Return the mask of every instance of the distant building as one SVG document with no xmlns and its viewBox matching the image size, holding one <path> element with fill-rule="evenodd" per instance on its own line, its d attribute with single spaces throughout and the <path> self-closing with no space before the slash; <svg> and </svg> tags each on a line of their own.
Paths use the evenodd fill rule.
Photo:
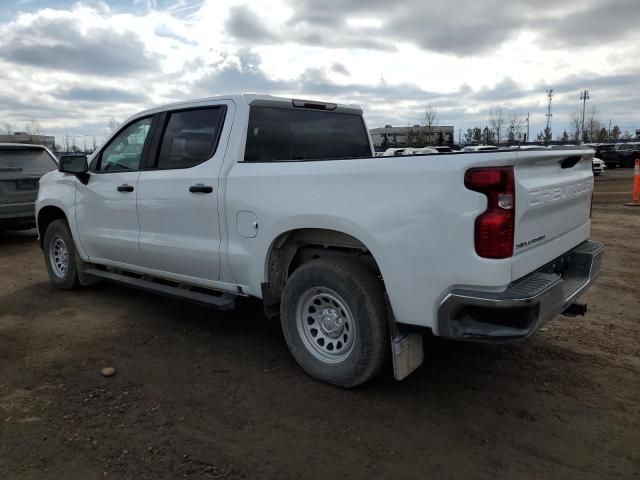
<svg viewBox="0 0 640 480">
<path fill-rule="evenodd" d="M 636 139 L 640 140 L 640 129 L 636 129 L 635 131 Z"/>
<path fill-rule="evenodd" d="M 43 145 L 53 150 L 55 143 L 55 137 L 47 135 L 32 135 L 28 133 L 24 132 L 16 132 L 12 134 L 0 134 L 0 143 L 13 143 L 32 144 Z"/>
<path fill-rule="evenodd" d="M 387 147 L 421 146 L 453 143 L 454 127 L 450 126 L 432 125 L 432 127 L 416 125 L 412 126 L 396 127 L 387 124 L 385 127 L 369 129 L 374 147 L 378 150 L 382 150 Z"/>
</svg>

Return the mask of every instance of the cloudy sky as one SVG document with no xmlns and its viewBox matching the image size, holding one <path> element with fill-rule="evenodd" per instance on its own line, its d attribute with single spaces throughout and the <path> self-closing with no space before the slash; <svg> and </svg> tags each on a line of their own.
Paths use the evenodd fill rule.
<svg viewBox="0 0 640 480">
<path fill-rule="evenodd" d="M 411 0 L 279 0 L 275 1 L 161 0 L 68 1 L 64 0 L 0 0 L 0 130 L 23 130 L 26 121 L 35 117 L 47 133 L 56 135 L 60 144 L 63 135 L 89 135 L 101 140 L 110 117 L 120 121 L 138 110 L 170 101 L 238 92 L 265 93 L 363 105 L 369 127 L 420 123 L 427 102 L 438 108 L 438 123 L 463 128 L 486 124 L 489 109 L 500 106 L 510 113 L 531 113 L 532 135 L 545 126 L 546 90 L 553 87 L 553 136 L 568 128 L 570 113 L 578 107 L 580 90 L 591 89 L 591 104 L 599 109 L 601 121 L 629 129 L 640 128 L 640 12 L 638 0 Z"/>
</svg>

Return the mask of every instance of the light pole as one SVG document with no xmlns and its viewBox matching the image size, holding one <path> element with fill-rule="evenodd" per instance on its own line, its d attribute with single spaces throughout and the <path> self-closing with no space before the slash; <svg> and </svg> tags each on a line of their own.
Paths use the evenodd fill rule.
<svg viewBox="0 0 640 480">
<path fill-rule="evenodd" d="M 585 89 L 582 93 L 581 91 L 580 100 L 584 101 L 583 102 L 583 106 L 582 119 L 581 126 L 582 140 L 584 143 L 585 137 L 585 133 L 584 127 L 585 121 L 585 117 L 586 101 L 590 98 L 589 95 L 589 91 Z"/>
<path fill-rule="evenodd" d="M 546 91 L 548 100 L 548 110 L 546 115 L 547 119 L 546 128 L 545 130 L 548 132 L 550 131 L 550 124 L 552 115 L 551 110 L 551 104 L 553 96 L 553 89 L 550 89 Z"/>
</svg>

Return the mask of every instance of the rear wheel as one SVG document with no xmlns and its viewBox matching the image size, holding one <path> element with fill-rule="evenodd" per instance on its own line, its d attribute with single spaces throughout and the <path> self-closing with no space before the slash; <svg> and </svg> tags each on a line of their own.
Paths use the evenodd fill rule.
<svg viewBox="0 0 640 480">
<path fill-rule="evenodd" d="M 76 261 L 76 254 L 75 245 L 66 221 L 59 219 L 50 223 L 45 232 L 43 246 L 46 267 L 51 281 L 55 287 L 65 290 L 71 290 L 76 288 L 80 285 L 79 282 Z"/>
<path fill-rule="evenodd" d="M 287 345 L 299 365 L 310 375 L 320 380 L 342 387 L 353 387 L 363 383 L 375 376 L 383 366 L 388 348 L 387 327 L 382 283 L 370 269 L 355 260 L 342 258 L 323 258 L 306 263 L 293 273 L 286 284 L 281 303 L 281 322 Z"/>
</svg>

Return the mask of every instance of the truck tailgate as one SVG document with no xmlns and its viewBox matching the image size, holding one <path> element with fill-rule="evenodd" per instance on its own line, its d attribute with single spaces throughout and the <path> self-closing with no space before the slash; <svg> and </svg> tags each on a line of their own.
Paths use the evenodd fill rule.
<svg viewBox="0 0 640 480">
<path fill-rule="evenodd" d="M 548 263 L 589 238 L 591 200 L 593 188 L 592 159 L 594 150 L 575 149 L 571 150 L 526 151 L 518 151 L 515 168 L 516 206 L 514 253 L 512 267 L 512 279 L 517 279 Z"/>
</svg>

